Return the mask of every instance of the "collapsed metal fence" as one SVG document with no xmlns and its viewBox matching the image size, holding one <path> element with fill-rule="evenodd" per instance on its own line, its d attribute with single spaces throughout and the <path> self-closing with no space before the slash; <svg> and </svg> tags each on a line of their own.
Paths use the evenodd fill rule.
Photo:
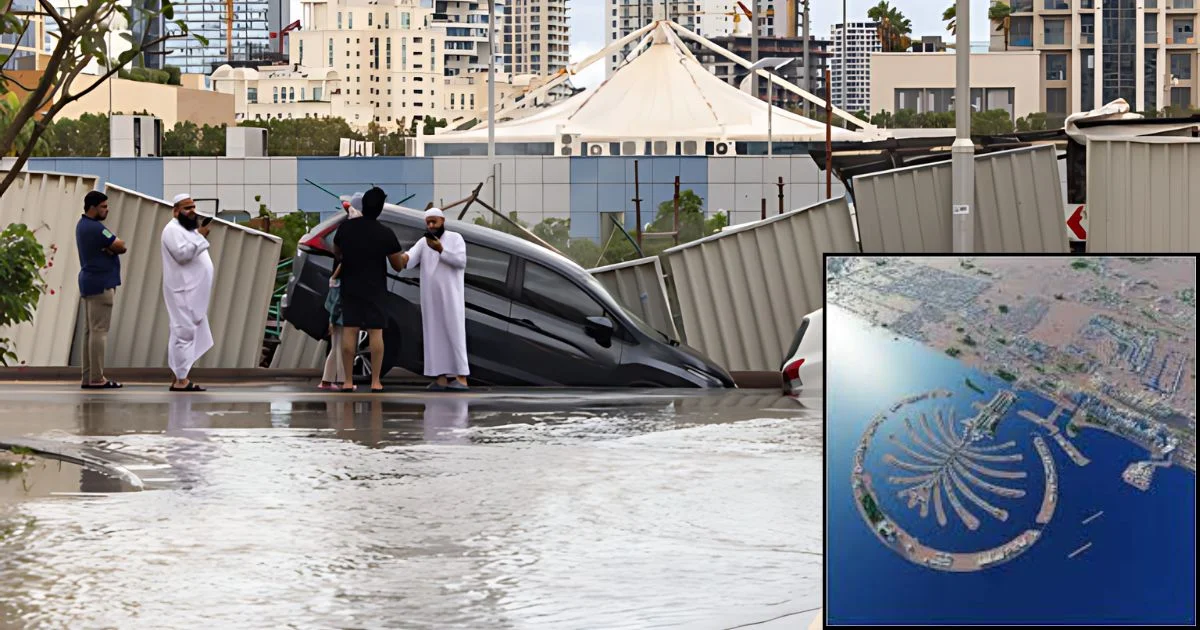
<svg viewBox="0 0 1200 630">
<path fill-rule="evenodd" d="M 976 253 L 1067 252 L 1069 247 L 1064 218 L 1064 206 L 1055 147 L 1044 145 L 980 155 L 975 158 L 974 239 Z M 863 251 L 870 253 L 935 253 L 952 251 L 951 216 L 951 162 L 940 162 L 935 164 L 904 168 L 853 177 L 857 220 Z"/>
<path fill-rule="evenodd" d="M 1087 148 L 1087 210 L 1089 217 L 1087 251 L 1091 253 L 1168 252 L 1193 252 L 1200 249 L 1200 139 L 1138 137 L 1134 138 L 1090 139 Z"/>
<path fill-rule="evenodd" d="M 616 300 L 620 304 L 656 329 L 674 339 L 680 339 L 673 318 L 661 261 L 657 255 L 636 260 L 592 269 L 588 272 L 601 283 Z"/>
<path fill-rule="evenodd" d="M 786 349 L 804 315 L 823 307 L 825 272 L 823 254 L 857 252 L 857 247 L 846 198 L 841 197 L 732 229 L 664 251 L 663 255 L 677 295 L 686 342 L 730 371 L 777 370 Z"/>
</svg>

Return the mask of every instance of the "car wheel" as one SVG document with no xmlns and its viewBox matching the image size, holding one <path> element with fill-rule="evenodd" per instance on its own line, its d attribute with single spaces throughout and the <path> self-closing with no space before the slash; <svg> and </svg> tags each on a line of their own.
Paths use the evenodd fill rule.
<svg viewBox="0 0 1200 630">
<path fill-rule="evenodd" d="M 370 380 L 371 376 L 371 354 L 369 346 L 369 333 L 363 329 L 358 332 L 358 338 L 356 346 L 356 351 L 353 359 L 352 374 L 354 379 L 359 380 Z"/>
</svg>

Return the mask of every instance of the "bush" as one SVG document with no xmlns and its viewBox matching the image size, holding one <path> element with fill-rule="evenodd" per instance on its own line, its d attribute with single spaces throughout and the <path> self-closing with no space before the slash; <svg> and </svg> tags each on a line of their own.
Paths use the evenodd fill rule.
<svg viewBox="0 0 1200 630">
<path fill-rule="evenodd" d="M 171 85 L 181 85 L 181 72 L 180 68 L 173 66 L 165 66 L 164 71 L 169 75 L 168 83 Z"/>
<path fill-rule="evenodd" d="M 35 236 L 26 224 L 10 224 L 0 235 L 0 328 L 30 321 L 42 293 L 47 291 L 41 273 L 48 265 L 44 249 L 37 241 Z M 18 356 L 11 350 L 9 338 L 0 338 L 0 365 L 9 365 L 9 360 L 16 360 Z"/>
</svg>

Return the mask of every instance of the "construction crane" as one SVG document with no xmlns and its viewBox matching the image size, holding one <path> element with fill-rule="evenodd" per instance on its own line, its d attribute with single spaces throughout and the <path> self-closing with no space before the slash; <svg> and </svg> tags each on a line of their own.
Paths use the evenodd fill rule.
<svg viewBox="0 0 1200 630">
<path fill-rule="evenodd" d="M 227 61 L 233 62 L 233 31 L 234 9 L 234 0 L 225 0 L 226 8 L 226 33 L 227 55 Z"/>
<path fill-rule="evenodd" d="M 278 36 L 278 52 L 282 55 L 284 51 L 283 37 L 288 33 L 295 30 L 300 30 L 301 24 L 299 20 L 297 20 L 286 26 L 277 34 L 274 32 L 270 33 L 270 37 L 274 38 Z"/>
</svg>

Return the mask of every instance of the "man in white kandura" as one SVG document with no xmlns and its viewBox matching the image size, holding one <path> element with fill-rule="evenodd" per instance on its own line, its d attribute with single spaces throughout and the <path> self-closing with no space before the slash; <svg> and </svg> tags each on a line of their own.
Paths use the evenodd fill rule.
<svg viewBox="0 0 1200 630">
<path fill-rule="evenodd" d="M 173 220 L 168 222 L 162 233 L 163 293 L 169 316 L 170 330 L 168 352 L 168 365 L 174 374 L 170 391 L 200 392 L 206 390 L 190 380 L 187 376 L 192 366 L 214 343 L 207 316 L 213 281 L 214 267 L 208 251 L 210 244 L 207 238 L 210 228 L 197 214 L 195 203 L 187 193 L 174 196 Z"/>
<path fill-rule="evenodd" d="M 467 258 L 465 241 L 459 233 L 446 231 L 444 214 L 439 208 L 431 208 L 425 212 L 427 231 L 401 258 L 404 268 L 420 267 L 420 295 L 422 312 L 424 353 L 424 375 L 438 379 L 428 388 L 433 391 L 467 391 L 469 371 L 466 346 L 464 280 Z"/>
</svg>

